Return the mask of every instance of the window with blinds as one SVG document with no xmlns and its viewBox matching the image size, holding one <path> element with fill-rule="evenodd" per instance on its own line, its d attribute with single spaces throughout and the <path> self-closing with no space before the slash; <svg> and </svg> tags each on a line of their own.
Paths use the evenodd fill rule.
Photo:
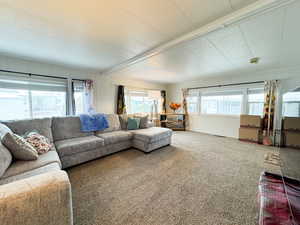
<svg viewBox="0 0 300 225">
<path fill-rule="evenodd" d="M 187 101 L 188 113 L 191 114 L 195 114 L 199 113 L 199 101 L 200 97 L 199 92 L 198 90 L 189 90 L 189 91 L 188 95 L 186 99 Z"/>
<path fill-rule="evenodd" d="M 201 94 L 201 113 L 206 114 L 212 114 L 231 115 L 240 115 L 242 111 L 243 92 L 241 91 L 224 91 L 224 92 L 202 93 Z"/>
<path fill-rule="evenodd" d="M 73 96 L 73 114 L 76 115 L 82 114 L 85 113 L 85 86 L 84 81 L 73 80 L 72 82 Z"/>
<path fill-rule="evenodd" d="M 67 79 L 46 78 L 38 76 L 18 75 L 0 73 L 0 120 L 21 119 L 46 117 L 55 116 L 63 116 L 67 114 Z"/>
<path fill-rule="evenodd" d="M 283 116 L 292 117 L 300 117 L 300 88 L 292 92 L 288 92 L 283 95 L 283 99 L 282 112 Z"/>
<path fill-rule="evenodd" d="M 263 115 L 264 103 L 264 89 L 262 88 L 252 88 L 254 89 L 249 89 L 247 90 L 248 102 L 248 114 L 251 115 L 257 115 L 261 116 Z"/>
</svg>

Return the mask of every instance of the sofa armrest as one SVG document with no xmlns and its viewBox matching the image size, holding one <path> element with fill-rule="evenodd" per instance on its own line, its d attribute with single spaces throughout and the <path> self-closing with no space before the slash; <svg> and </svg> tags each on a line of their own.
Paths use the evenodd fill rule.
<svg viewBox="0 0 300 225">
<path fill-rule="evenodd" d="M 71 192 L 71 187 L 68 176 L 65 171 L 54 171 L 20 180 L 0 186 L 0 225 L 72 225 L 73 223 L 72 203 Z"/>
</svg>

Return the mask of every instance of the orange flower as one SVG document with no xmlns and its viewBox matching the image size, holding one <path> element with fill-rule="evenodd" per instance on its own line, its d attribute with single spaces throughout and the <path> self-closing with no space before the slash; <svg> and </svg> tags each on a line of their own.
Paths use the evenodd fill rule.
<svg viewBox="0 0 300 225">
<path fill-rule="evenodd" d="M 176 110 L 180 108 L 181 106 L 181 104 L 172 102 L 169 104 L 169 106 L 172 110 Z"/>
</svg>

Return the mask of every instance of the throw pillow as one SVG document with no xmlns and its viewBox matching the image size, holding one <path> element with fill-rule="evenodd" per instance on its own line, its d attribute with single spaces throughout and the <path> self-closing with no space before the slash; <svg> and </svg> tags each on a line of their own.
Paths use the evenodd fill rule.
<svg viewBox="0 0 300 225">
<path fill-rule="evenodd" d="M 107 114 L 106 117 L 108 121 L 109 127 L 110 128 L 106 128 L 104 131 L 104 132 L 108 132 L 120 130 L 120 123 L 119 116 L 115 114 Z"/>
<path fill-rule="evenodd" d="M 135 116 L 135 118 L 140 118 L 140 123 L 139 128 L 142 129 L 148 128 L 148 115 L 146 116 Z"/>
<path fill-rule="evenodd" d="M 51 145 L 49 139 L 35 131 L 33 131 L 29 133 L 24 137 L 26 141 L 34 147 L 38 154 L 42 154 L 47 153 L 52 147 L 52 143 Z"/>
<path fill-rule="evenodd" d="M 7 133 L 12 133 L 11 129 L 4 124 L 2 123 L 0 123 L 0 139 L 2 139 L 5 135 Z"/>
<path fill-rule="evenodd" d="M 127 124 L 128 122 L 127 129 L 130 130 L 135 130 L 139 128 L 140 122 L 140 118 L 134 118 L 128 117 L 128 121 Z"/>
<path fill-rule="evenodd" d="M 2 141 L 3 145 L 9 149 L 14 158 L 21 160 L 35 160 L 38 158 L 38 154 L 37 152 L 32 145 L 31 145 L 22 137 L 18 135 L 11 133 L 7 133 L 2 139 Z"/>
<path fill-rule="evenodd" d="M 128 121 L 128 116 L 125 114 L 121 114 L 123 115 L 119 115 L 119 118 L 122 131 L 123 130 L 127 130 L 128 123 L 127 125 Z"/>
<path fill-rule="evenodd" d="M 12 156 L 9 150 L 1 143 L 0 144 L 0 178 L 1 178 L 10 165 L 12 161 Z"/>
</svg>

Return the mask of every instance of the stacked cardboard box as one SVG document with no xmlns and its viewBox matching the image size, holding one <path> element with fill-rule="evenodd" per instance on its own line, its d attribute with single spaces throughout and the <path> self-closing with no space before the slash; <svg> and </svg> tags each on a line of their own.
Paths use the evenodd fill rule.
<svg viewBox="0 0 300 225">
<path fill-rule="evenodd" d="M 284 117 L 283 120 L 282 124 L 283 132 L 283 145 L 287 147 L 296 148 L 300 148 L 300 118 L 298 117 Z"/>
<path fill-rule="evenodd" d="M 257 143 L 261 143 L 262 137 L 262 120 L 260 116 L 248 115 L 241 115 L 240 118 L 239 138 L 239 140 L 244 141 L 254 142 Z"/>
</svg>

